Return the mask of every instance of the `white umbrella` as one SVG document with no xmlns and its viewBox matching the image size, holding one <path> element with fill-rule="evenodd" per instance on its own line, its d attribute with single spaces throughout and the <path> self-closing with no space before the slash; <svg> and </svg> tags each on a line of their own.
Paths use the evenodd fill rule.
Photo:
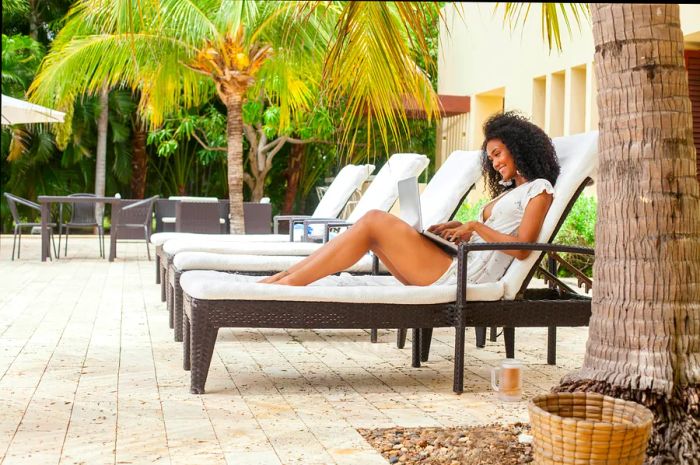
<svg viewBox="0 0 700 465">
<path fill-rule="evenodd" d="M 49 123 L 64 122 L 65 113 L 54 110 L 38 105 L 4 95 L 2 95 L 1 109 L 2 115 L 2 125 L 34 123 Z"/>
</svg>

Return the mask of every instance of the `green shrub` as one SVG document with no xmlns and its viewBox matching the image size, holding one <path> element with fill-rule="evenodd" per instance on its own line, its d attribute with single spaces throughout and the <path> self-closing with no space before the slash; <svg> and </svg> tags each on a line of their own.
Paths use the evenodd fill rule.
<svg viewBox="0 0 700 465">
<path fill-rule="evenodd" d="M 488 201 L 488 199 L 479 199 L 474 203 L 469 203 L 466 201 L 461 205 L 458 211 L 455 215 L 454 220 L 464 222 L 477 220 L 478 214 L 481 209 Z"/>
<path fill-rule="evenodd" d="M 575 203 L 555 239 L 556 243 L 594 248 L 595 244 L 595 229 L 597 202 L 595 198 L 590 196 L 581 196 Z M 561 254 L 564 259 L 568 261 L 577 268 L 582 270 L 588 277 L 592 276 L 593 257 L 580 255 Z M 564 270 L 560 270 L 559 276 L 569 276 L 569 273 Z"/>
</svg>

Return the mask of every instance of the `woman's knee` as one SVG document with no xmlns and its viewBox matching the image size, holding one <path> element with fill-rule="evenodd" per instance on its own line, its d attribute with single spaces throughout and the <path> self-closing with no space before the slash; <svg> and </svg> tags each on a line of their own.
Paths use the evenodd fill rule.
<svg viewBox="0 0 700 465">
<path fill-rule="evenodd" d="M 359 225 L 364 228 L 370 229 L 383 228 L 387 227 L 391 222 L 391 220 L 397 218 L 392 215 L 384 211 L 374 209 L 376 210 L 371 210 L 364 214 L 361 218 L 357 223 Z"/>
</svg>

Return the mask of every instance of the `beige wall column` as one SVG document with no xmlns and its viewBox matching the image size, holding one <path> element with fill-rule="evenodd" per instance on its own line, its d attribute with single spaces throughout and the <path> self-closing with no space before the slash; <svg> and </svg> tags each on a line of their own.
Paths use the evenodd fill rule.
<svg viewBox="0 0 700 465">
<path fill-rule="evenodd" d="M 593 66 L 593 62 L 588 62 L 586 68 L 586 106 L 585 129 L 587 131 L 598 130 L 598 114 L 597 91 L 595 72 L 595 67 Z"/>
<path fill-rule="evenodd" d="M 493 114 L 503 111 L 504 107 L 504 99 L 502 95 L 503 89 L 485 94 L 476 95 L 472 98 L 471 115 L 469 126 L 468 146 L 469 150 L 476 150 L 480 148 L 483 141 L 483 123 Z"/>
</svg>

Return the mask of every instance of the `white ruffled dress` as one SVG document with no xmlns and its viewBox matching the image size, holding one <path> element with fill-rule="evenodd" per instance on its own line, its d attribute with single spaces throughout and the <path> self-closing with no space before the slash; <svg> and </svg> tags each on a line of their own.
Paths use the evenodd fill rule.
<svg viewBox="0 0 700 465">
<path fill-rule="evenodd" d="M 483 222 L 483 207 L 479 214 L 479 221 L 499 232 L 506 234 L 516 235 L 529 200 L 544 192 L 554 195 L 554 188 L 547 179 L 537 178 L 507 191 L 492 201 L 493 205 L 490 217 Z M 498 251 L 475 251 L 468 254 L 468 270 L 467 282 L 472 283 L 495 282 L 500 279 L 513 261 L 514 257 Z M 457 283 L 457 259 L 455 257 L 448 270 L 432 285 L 451 285 Z M 469 243 L 482 243 L 486 242 L 475 232 L 470 239 Z"/>
</svg>

